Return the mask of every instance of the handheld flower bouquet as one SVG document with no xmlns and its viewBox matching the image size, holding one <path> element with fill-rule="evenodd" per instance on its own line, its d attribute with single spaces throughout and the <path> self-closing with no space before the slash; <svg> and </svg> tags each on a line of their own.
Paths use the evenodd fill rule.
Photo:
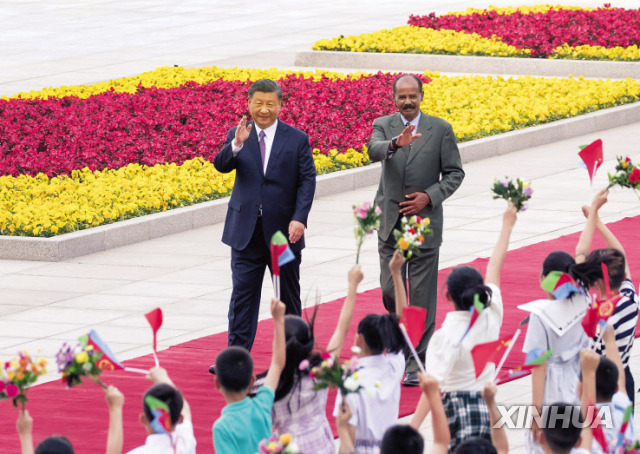
<svg viewBox="0 0 640 454">
<path fill-rule="evenodd" d="M 298 447 L 292 440 L 292 435 L 287 433 L 279 436 L 275 435 L 275 434 L 270 437 L 259 442 L 259 450 L 261 454 L 275 454 L 279 453 L 288 454 L 298 454 Z"/>
<path fill-rule="evenodd" d="M 609 182 L 608 188 L 615 186 L 620 186 L 624 188 L 630 188 L 636 190 L 640 190 L 640 166 L 634 165 L 629 157 L 624 158 L 620 157 L 617 157 L 617 163 L 614 174 L 608 173 Z"/>
<path fill-rule="evenodd" d="M 26 396 L 26 389 L 37 381 L 39 376 L 47 373 L 46 366 L 47 362 L 44 358 L 34 361 L 30 355 L 25 351 L 20 351 L 17 357 L 13 357 L 10 361 L 5 362 L 0 372 L 0 400 L 11 398 L 15 407 L 17 407 L 19 402 L 24 410 L 25 405 L 28 400 Z"/>
<path fill-rule="evenodd" d="M 378 229 L 380 220 L 381 210 L 375 203 L 363 202 L 360 206 L 354 205 L 352 206 L 354 215 L 356 222 L 356 226 L 354 230 L 357 246 L 357 252 L 356 263 L 359 263 L 359 255 L 365 236 L 372 234 L 374 230 Z"/>
<path fill-rule="evenodd" d="M 363 388 L 359 382 L 358 366 L 360 349 L 354 346 L 351 350 L 354 354 L 350 360 L 346 360 L 341 364 L 330 352 L 323 352 L 321 356 L 322 360 L 321 364 L 312 368 L 309 372 L 309 377 L 315 380 L 314 390 L 320 390 L 329 387 L 339 389 L 344 397 L 349 393 L 357 393 Z M 309 370 L 310 364 L 308 360 L 303 360 L 299 366 L 300 370 Z"/>
<path fill-rule="evenodd" d="M 92 345 L 84 345 L 78 342 L 72 344 L 64 343 L 59 351 L 56 355 L 56 361 L 58 366 L 58 370 L 62 375 L 62 382 L 69 388 L 82 383 L 82 377 L 89 377 L 106 390 L 106 385 L 98 378 L 102 371 L 98 364 L 102 353 L 95 350 Z"/>
<path fill-rule="evenodd" d="M 493 184 L 492 191 L 494 194 L 493 199 L 503 198 L 509 202 L 513 203 L 518 212 L 528 210 L 528 205 L 526 202 L 531 198 L 533 191 L 529 184 L 524 182 L 518 178 L 514 181 L 505 177 L 505 181 L 495 179 Z"/>
<path fill-rule="evenodd" d="M 409 218 L 403 217 L 401 220 L 401 230 L 395 229 L 393 233 L 396 240 L 396 248 L 400 250 L 408 261 L 413 255 L 420 255 L 420 247 L 424 242 L 426 235 L 432 234 L 432 230 L 429 228 L 430 222 L 430 218 L 421 218 L 420 216 L 414 215 Z"/>
</svg>

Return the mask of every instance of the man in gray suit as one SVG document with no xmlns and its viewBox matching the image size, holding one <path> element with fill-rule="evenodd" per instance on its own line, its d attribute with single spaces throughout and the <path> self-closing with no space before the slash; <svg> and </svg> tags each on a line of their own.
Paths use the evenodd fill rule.
<svg viewBox="0 0 640 454">
<path fill-rule="evenodd" d="M 458 189 L 464 177 L 460 155 L 451 125 L 442 119 L 421 112 L 420 105 L 423 99 L 422 81 L 415 75 L 401 75 L 394 81 L 393 96 L 398 113 L 376 119 L 373 123 L 373 131 L 369 146 L 369 154 L 372 161 L 382 161 L 382 174 L 375 200 L 382 211 L 378 240 L 381 273 L 380 280 L 385 308 L 390 312 L 395 312 L 394 287 L 388 264 L 395 250 L 395 239 L 392 230 L 400 228 L 400 221 L 403 216 L 417 215 L 429 218 L 433 234 L 426 237 L 419 256 L 412 258 L 409 264 L 409 304 L 426 308 L 428 312 L 424 332 L 417 350 L 423 359 L 435 325 L 439 247 L 442 241 L 443 217 L 442 202 Z M 411 357 L 407 362 L 404 386 L 418 386 L 417 365 Z M 406 280 L 406 264 L 402 273 Z"/>
</svg>

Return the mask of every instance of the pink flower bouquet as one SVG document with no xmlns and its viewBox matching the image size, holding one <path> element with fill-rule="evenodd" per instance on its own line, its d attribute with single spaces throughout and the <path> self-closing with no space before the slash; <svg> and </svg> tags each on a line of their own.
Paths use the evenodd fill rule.
<svg viewBox="0 0 640 454">
<path fill-rule="evenodd" d="M 357 252 L 356 263 L 359 263 L 359 258 L 361 247 L 366 236 L 372 234 L 374 230 L 378 229 L 380 220 L 381 210 L 375 203 L 373 204 L 367 201 L 358 206 L 353 204 L 353 211 L 356 222 L 356 226 L 354 230 L 357 246 Z"/>
<path fill-rule="evenodd" d="M 352 358 L 341 363 L 330 352 L 325 352 L 321 354 L 322 361 L 320 365 L 312 368 L 309 372 L 309 377 L 315 380 L 314 390 L 320 390 L 329 387 L 339 389 L 344 397 L 349 393 L 357 393 L 363 388 L 359 381 L 360 377 L 357 371 L 358 367 L 360 350 L 356 347 L 351 347 L 354 354 Z M 299 370 L 307 370 L 310 366 L 308 360 L 305 360 L 300 363 Z"/>
<path fill-rule="evenodd" d="M 39 376 L 47 373 L 46 366 L 47 362 L 44 358 L 34 361 L 30 355 L 24 351 L 20 351 L 17 357 L 13 357 L 10 361 L 5 362 L 0 370 L 0 399 L 12 399 L 15 408 L 20 402 L 23 408 L 28 400 L 26 396 L 26 389 L 37 381 Z"/>
<path fill-rule="evenodd" d="M 292 435 L 287 433 L 279 436 L 275 435 L 275 434 L 270 437 L 259 442 L 259 450 L 260 454 L 275 454 L 279 453 L 288 454 L 298 454 L 298 447 L 292 440 Z"/>
</svg>

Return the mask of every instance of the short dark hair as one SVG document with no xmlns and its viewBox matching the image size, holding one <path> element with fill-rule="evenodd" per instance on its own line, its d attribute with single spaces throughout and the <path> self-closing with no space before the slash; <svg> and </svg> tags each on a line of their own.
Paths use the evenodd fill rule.
<svg viewBox="0 0 640 454">
<path fill-rule="evenodd" d="M 456 446 L 453 452 L 455 454 L 497 454 L 497 450 L 493 445 L 490 440 L 482 437 L 472 437 L 466 439 L 460 443 Z"/>
<path fill-rule="evenodd" d="M 62 436 L 56 435 L 47 438 L 41 441 L 36 448 L 35 454 L 75 454 L 71 443 L 66 437 Z"/>
<path fill-rule="evenodd" d="M 231 346 L 219 353 L 215 361 L 216 375 L 221 385 L 226 391 L 237 392 L 248 390 L 253 374 L 253 361 L 251 356 L 247 350 L 241 347 L 235 346 Z"/>
<path fill-rule="evenodd" d="M 423 93 L 423 81 L 417 76 L 413 74 L 402 74 L 398 76 L 397 76 L 393 83 L 393 92 L 394 96 L 397 90 L 397 85 L 399 81 L 403 78 L 408 77 L 414 79 L 416 82 L 421 93 L 422 91 Z"/>
<path fill-rule="evenodd" d="M 575 264 L 575 258 L 568 253 L 564 251 L 554 251 L 547 256 L 543 262 L 542 269 L 542 276 L 546 276 L 553 271 L 566 272 L 570 271 L 571 266 Z"/>
<path fill-rule="evenodd" d="M 372 354 L 375 355 L 383 353 L 385 350 L 389 353 L 395 353 L 403 349 L 405 341 L 401 330 L 400 330 L 397 318 L 394 314 L 367 314 L 359 323 L 357 329 L 357 333 L 361 335 Z"/>
<path fill-rule="evenodd" d="M 274 81 L 270 79 L 261 79 L 254 82 L 249 88 L 248 93 L 248 97 L 252 98 L 253 94 L 258 91 L 268 93 L 276 93 L 279 101 L 283 100 L 282 99 L 282 88 Z"/>
<path fill-rule="evenodd" d="M 563 403 L 555 403 L 550 406 L 545 407 L 541 420 L 547 423 L 543 426 L 542 430 L 548 445 L 554 452 L 569 453 L 576 444 L 580 438 L 581 433 L 584 420 L 581 414 L 581 410 L 579 406 Z M 551 423 L 549 413 L 553 411 L 558 415 L 563 415 L 562 422 L 554 421 L 556 423 Z"/>
<path fill-rule="evenodd" d="M 176 388 L 168 384 L 161 383 L 153 386 L 146 391 L 143 398 L 143 410 L 146 418 L 150 422 L 155 418 L 146 402 L 146 396 L 152 396 L 165 403 L 169 408 L 170 415 L 172 426 L 175 427 L 179 420 L 183 408 L 184 402 L 181 392 Z"/>
<path fill-rule="evenodd" d="M 600 402 L 610 402 L 615 394 L 618 385 L 619 371 L 615 363 L 606 357 L 600 357 L 600 361 L 596 371 L 596 399 Z"/>
<path fill-rule="evenodd" d="M 415 429 L 408 425 L 398 425 L 400 424 L 389 427 L 385 432 L 381 442 L 380 450 L 380 454 L 392 454 L 399 453 L 414 454 L 423 453 L 424 449 L 424 440 L 421 434 Z"/>
</svg>

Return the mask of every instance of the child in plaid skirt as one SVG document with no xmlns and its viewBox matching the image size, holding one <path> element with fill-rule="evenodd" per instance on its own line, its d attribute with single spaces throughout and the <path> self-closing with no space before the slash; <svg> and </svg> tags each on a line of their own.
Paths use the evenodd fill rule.
<svg viewBox="0 0 640 454">
<path fill-rule="evenodd" d="M 491 428 L 489 410 L 482 396 L 485 383 L 492 380 L 495 367 L 488 367 L 476 378 L 471 349 L 478 344 L 494 341 L 498 339 L 503 316 L 503 307 L 500 289 L 500 273 L 506 254 L 511 233 L 517 218 L 515 207 L 510 203 L 504 214 L 500 235 L 487 266 L 485 278 L 473 267 L 463 266 L 454 268 L 447 280 L 446 298 L 453 304 L 454 310 L 448 313 L 440 329 L 434 333 L 426 353 L 426 370 L 439 381 L 442 394 L 442 400 L 448 422 L 451 438 L 448 452 L 452 452 L 459 443 L 470 437 L 481 437 L 491 440 Z M 430 410 L 428 399 L 421 398 L 411 423 L 412 427 L 419 427 Z M 474 324 L 470 327 L 471 317 L 470 309 L 478 297 L 484 307 Z"/>
</svg>

